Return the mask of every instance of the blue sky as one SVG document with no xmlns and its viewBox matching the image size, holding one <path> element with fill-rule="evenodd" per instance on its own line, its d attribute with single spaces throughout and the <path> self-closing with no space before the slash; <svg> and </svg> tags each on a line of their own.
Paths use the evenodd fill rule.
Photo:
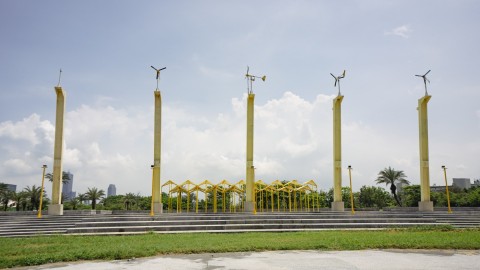
<svg viewBox="0 0 480 270">
<path fill-rule="evenodd" d="M 131 192 L 149 194 L 150 168 L 153 157 L 153 91 L 155 87 L 155 73 L 149 66 L 168 67 L 161 75 L 160 87 L 163 99 L 163 129 L 162 180 L 199 182 L 208 179 L 216 183 L 225 178 L 235 182 L 245 177 L 245 105 L 246 84 L 244 76 L 247 64 L 255 75 L 267 75 L 267 82 L 255 81 L 256 106 L 255 153 L 256 177 L 268 182 L 278 179 L 315 180 L 323 190 L 332 187 L 332 100 L 336 93 L 330 73 L 339 74 L 345 68 L 348 76 L 342 80 L 343 108 L 343 165 L 353 165 L 354 189 L 373 184 L 377 172 L 388 166 L 404 171 L 413 184 L 419 184 L 417 101 L 424 93 L 422 80 L 414 76 L 431 70 L 429 117 L 431 184 L 443 184 L 441 165 L 447 165 L 449 177 L 480 178 L 478 159 L 480 151 L 480 97 L 478 73 L 480 35 L 478 30 L 480 9 L 478 1 L 181 1 L 89 1 L 73 2 L 53 1 L 0 1 L 0 181 L 17 184 L 19 188 L 40 183 L 42 163 L 52 167 L 55 102 L 54 87 L 57 83 L 59 68 L 63 70 L 62 85 L 67 94 L 67 113 L 65 123 L 64 169 L 74 173 L 74 189 L 80 193 L 93 186 L 105 189 L 113 182 L 119 193 Z"/>
</svg>

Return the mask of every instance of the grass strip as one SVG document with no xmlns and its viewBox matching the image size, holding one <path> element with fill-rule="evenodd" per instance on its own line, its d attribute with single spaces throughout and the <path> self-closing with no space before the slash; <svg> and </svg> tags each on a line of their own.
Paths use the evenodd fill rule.
<svg viewBox="0 0 480 270">
<path fill-rule="evenodd" d="M 55 262 L 62 262 L 84 260 L 106 260 L 135 258 L 166 254 L 182 254 L 259 251 L 272 250 L 341 250 L 386 249 L 390 248 L 403 249 L 480 249 L 480 229 L 474 229 L 465 230 L 446 228 L 429 228 L 419 227 L 410 229 L 396 229 L 376 231 L 317 231 L 273 233 L 266 232 L 236 233 L 198 233 L 176 234 L 161 234 L 149 233 L 141 235 L 106 236 L 42 236 L 27 238 L 0 238 L 0 268 L 38 265 Z"/>
</svg>

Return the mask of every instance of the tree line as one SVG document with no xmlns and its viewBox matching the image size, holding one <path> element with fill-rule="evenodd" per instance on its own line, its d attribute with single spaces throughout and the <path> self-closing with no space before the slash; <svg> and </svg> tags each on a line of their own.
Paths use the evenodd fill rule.
<svg viewBox="0 0 480 270">
<path fill-rule="evenodd" d="M 410 185 L 403 171 L 398 171 L 392 168 L 388 167 L 378 173 L 377 177 L 374 181 L 378 184 L 389 186 L 390 192 L 382 187 L 363 185 L 359 191 L 353 193 L 355 208 L 367 208 L 380 209 L 399 206 L 408 207 L 417 207 L 421 198 L 420 185 Z M 91 187 L 84 193 L 72 198 L 62 198 L 65 210 L 99 209 L 104 210 L 150 210 L 151 204 L 151 196 L 143 196 L 139 194 L 129 193 L 122 195 L 111 196 L 107 198 L 104 190 Z M 24 211 L 38 210 L 40 199 L 41 188 L 37 186 L 28 186 L 18 193 L 8 190 L 6 184 L 0 182 L 0 207 L 5 211 L 9 210 Z M 467 190 L 453 187 L 450 190 L 450 202 L 452 207 L 480 207 L 480 187 L 473 187 Z M 176 196 L 162 193 L 162 198 L 164 210 L 168 210 L 169 203 L 172 209 L 177 209 L 177 203 L 181 203 L 181 208 L 185 210 L 188 204 L 191 209 L 197 199 L 193 193 L 188 196 L 184 193 L 180 201 Z M 318 196 L 321 208 L 329 208 L 333 200 L 333 189 L 326 191 L 315 191 L 307 196 Z M 435 207 L 447 207 L 446 193 L 432 191 L 431 198 Z M 199 199 L 199 211 L 213 208 L 213 194 L 208 193 L 206 205 L 204 199 Z M 342 198 L 346 208 L 351 208 L 350 187 L 342 187 Z M 217 199 L 218 209 L 224 209 L 230 199 L 227 195 L 224 199 L 219 192 Z M 256 200 L 262 203 L 262 209 L 271 209 L 270 200 Z M 44 189 L 43 208 L 45 210 L 50 202 Z M 408 184 L 399 193 L 397 187 L 398 183 Z M 45 177 L 51 181 L 51 174 Z M 64 174 L 63 181 L 68 181 Z"/>
</svg>

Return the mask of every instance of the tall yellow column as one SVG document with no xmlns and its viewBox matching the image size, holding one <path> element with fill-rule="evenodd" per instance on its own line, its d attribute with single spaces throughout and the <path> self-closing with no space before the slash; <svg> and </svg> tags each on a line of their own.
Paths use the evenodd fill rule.
<svg viewBox="0 0 480 270">
<path fill-rule="evenodd" d="M 48 207 L 48 215 L 63 215 L 63 204 L 61 204 L 62 182 L 62 164 L 63 142 L 64 121 L 65 105 L 66 92 L 58 85 L 55 89 L 57 97 L 56 108 L 56 118 L 55 131 L 54 152 L 53 176 L 52 187 L 52 199 L 51 203 Z"/>
<path fill-rule="evenodd" d="M 333 158 L 334 186 L 334 200 L 331 206 L 332 211 L 344 211 L 344 203 L 342 200 L 342 183 L 341 144 L 341 103 L 344 96 L 339 94 L 333 101 Z"/>
<path fill-rule="evenodd" d="M 254 130 L 254 100 L 255 94 L 249 92 L 248 96 L 247 109 L 247 134 L 246 157 L 246 193 L 245 212 L 254 212 L 254 202 L 255 204 L 254 195 L 254 181 L 255 175 L 253 162 Z"/>
<path fill-rule="evenodd" d="M 153 179 L 153 192 L 152 197 L 154 214 L 159 214 L 163 213 L 163 209 L 161 189 L 161 183 L 160 179 L 161 165 L 161 118 L 162 108 L 161 99 L 161 95 L 160 91 L 156 90 L 154 92 L 155 101 L 154 118 L 154 156 Z"/>
<path fill-rule="evenodd" d="M 418 104 L 419 128 L 419 136 L 420 158 L 420 174 L 421 196 L 421 200 L 419 203 L 419 211 L 433 211 L 433 203 L 430 199 L 430 192 L 429 169 L 429 160 L 428 137 L 428 123 L 427 104 L 431 98 L 431 95 L 426 95 L 418 100 Z"/>
</svg>

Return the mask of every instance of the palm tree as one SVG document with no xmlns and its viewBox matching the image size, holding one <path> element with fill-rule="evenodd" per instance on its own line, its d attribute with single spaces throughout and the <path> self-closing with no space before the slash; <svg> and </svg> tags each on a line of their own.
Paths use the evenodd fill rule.
<svg viewBox="0 0 480 270">
<path fill-rule="evenodd" d="M 30 187 L 28 186 L 25 188 L 24 189 L 25 192 L 27 197 L 30 201 L 31 207 L 30 205 L 31 210 L 37 209 L 38 210 L 40 202 L 41 188 L 40 186 L 38 187 L 34 185 Z M 46 193 L 44 189 L 44 198 Z"/>
<path fill-rule="evenodd" d="M 79 204 L 81 204 L 79 199 L 78 197 L 74 197 L 72 198 L 68 201 L 71 206 L 72 206 L 72 210 L 76 210 Z"/>
<path fill-rule="evenodd" d="M 27 201 L 27 197 L 28 197 L 25 191 L 20 191 L 22 192 L 16 192 L 12 193 L 12 201 L 13 199 L 16 203 L 16 211 L 20 211 L 20 207 L 22 206 L 23 207 L 23 211 L 25 211 L 26 206 L 28 202 Z"/>
<path fill-rule="evenodd" d="M 9 203 L 13 196 L 13 191 L 11 191 L 7 189 L 2 189 L 4 190 L 0 190 L 0 203 L 2 203 L 4 207 L 4 211 L 7 211 L 8 207 L 8 203 Z"/>
<path fill-rule="evenodd" d="M 397 171 L 389 166 L 390 167 L 386 168 L 378 173 L 377 179 L 375 180 L 377 184 L 380 184 L 385 183 L 387 186 L 390 185 L 390 189 L 398 205 L 398 206 L 402 206 L 400 201 L 397 196 L 396 191 L 397 187 L 396 187 L 395 183 L 399 184 L 397 183 L 409 184 L 410 182 L 404 178 L 406 178 L 406 176 L 403 171 Z"/>
<path fill-rule="evenodd" d="M 124 210 L 133 210 L 132 209 L 132 207 L 137 204 L 137 200 L 138 198 L 135 194 L 131 193 L 127 193 L 125 196 L 123 201 L 126 209 Z M 131 206 L 131 208 L 129 209 L 129 206 Z"/>
<path fill-rule="evenodd" d="M 85 194 L 79 194 L 77 197 L 80 203 L 81 204 L 82 204 L 86 201 L 88 200 L 88 196 Z"/>
<path fill-rule="evenodd" d="M 62 183 L 65 184 L 70 180 L 69 176 L 68 175 L 65 171 L 62 171 Z M 53 173 L 47 173 L 46 175 L 45 173 L 45 178 L 49 180 L 51 182 L 53 182 Z"/>
<path fill-rule="evenodd" d="M 92 202 L 92 209 L 95 210 L 96 204 L 96 200 L 100 199 L 105 196 L 105 194 L 104 190 L 98 190 L 98 189 L 94 187 L 95 188 L 88 188 L 88 191 L 84 194 L 87 196 L 88 200 L 91 200 Z"/>
</svg>

